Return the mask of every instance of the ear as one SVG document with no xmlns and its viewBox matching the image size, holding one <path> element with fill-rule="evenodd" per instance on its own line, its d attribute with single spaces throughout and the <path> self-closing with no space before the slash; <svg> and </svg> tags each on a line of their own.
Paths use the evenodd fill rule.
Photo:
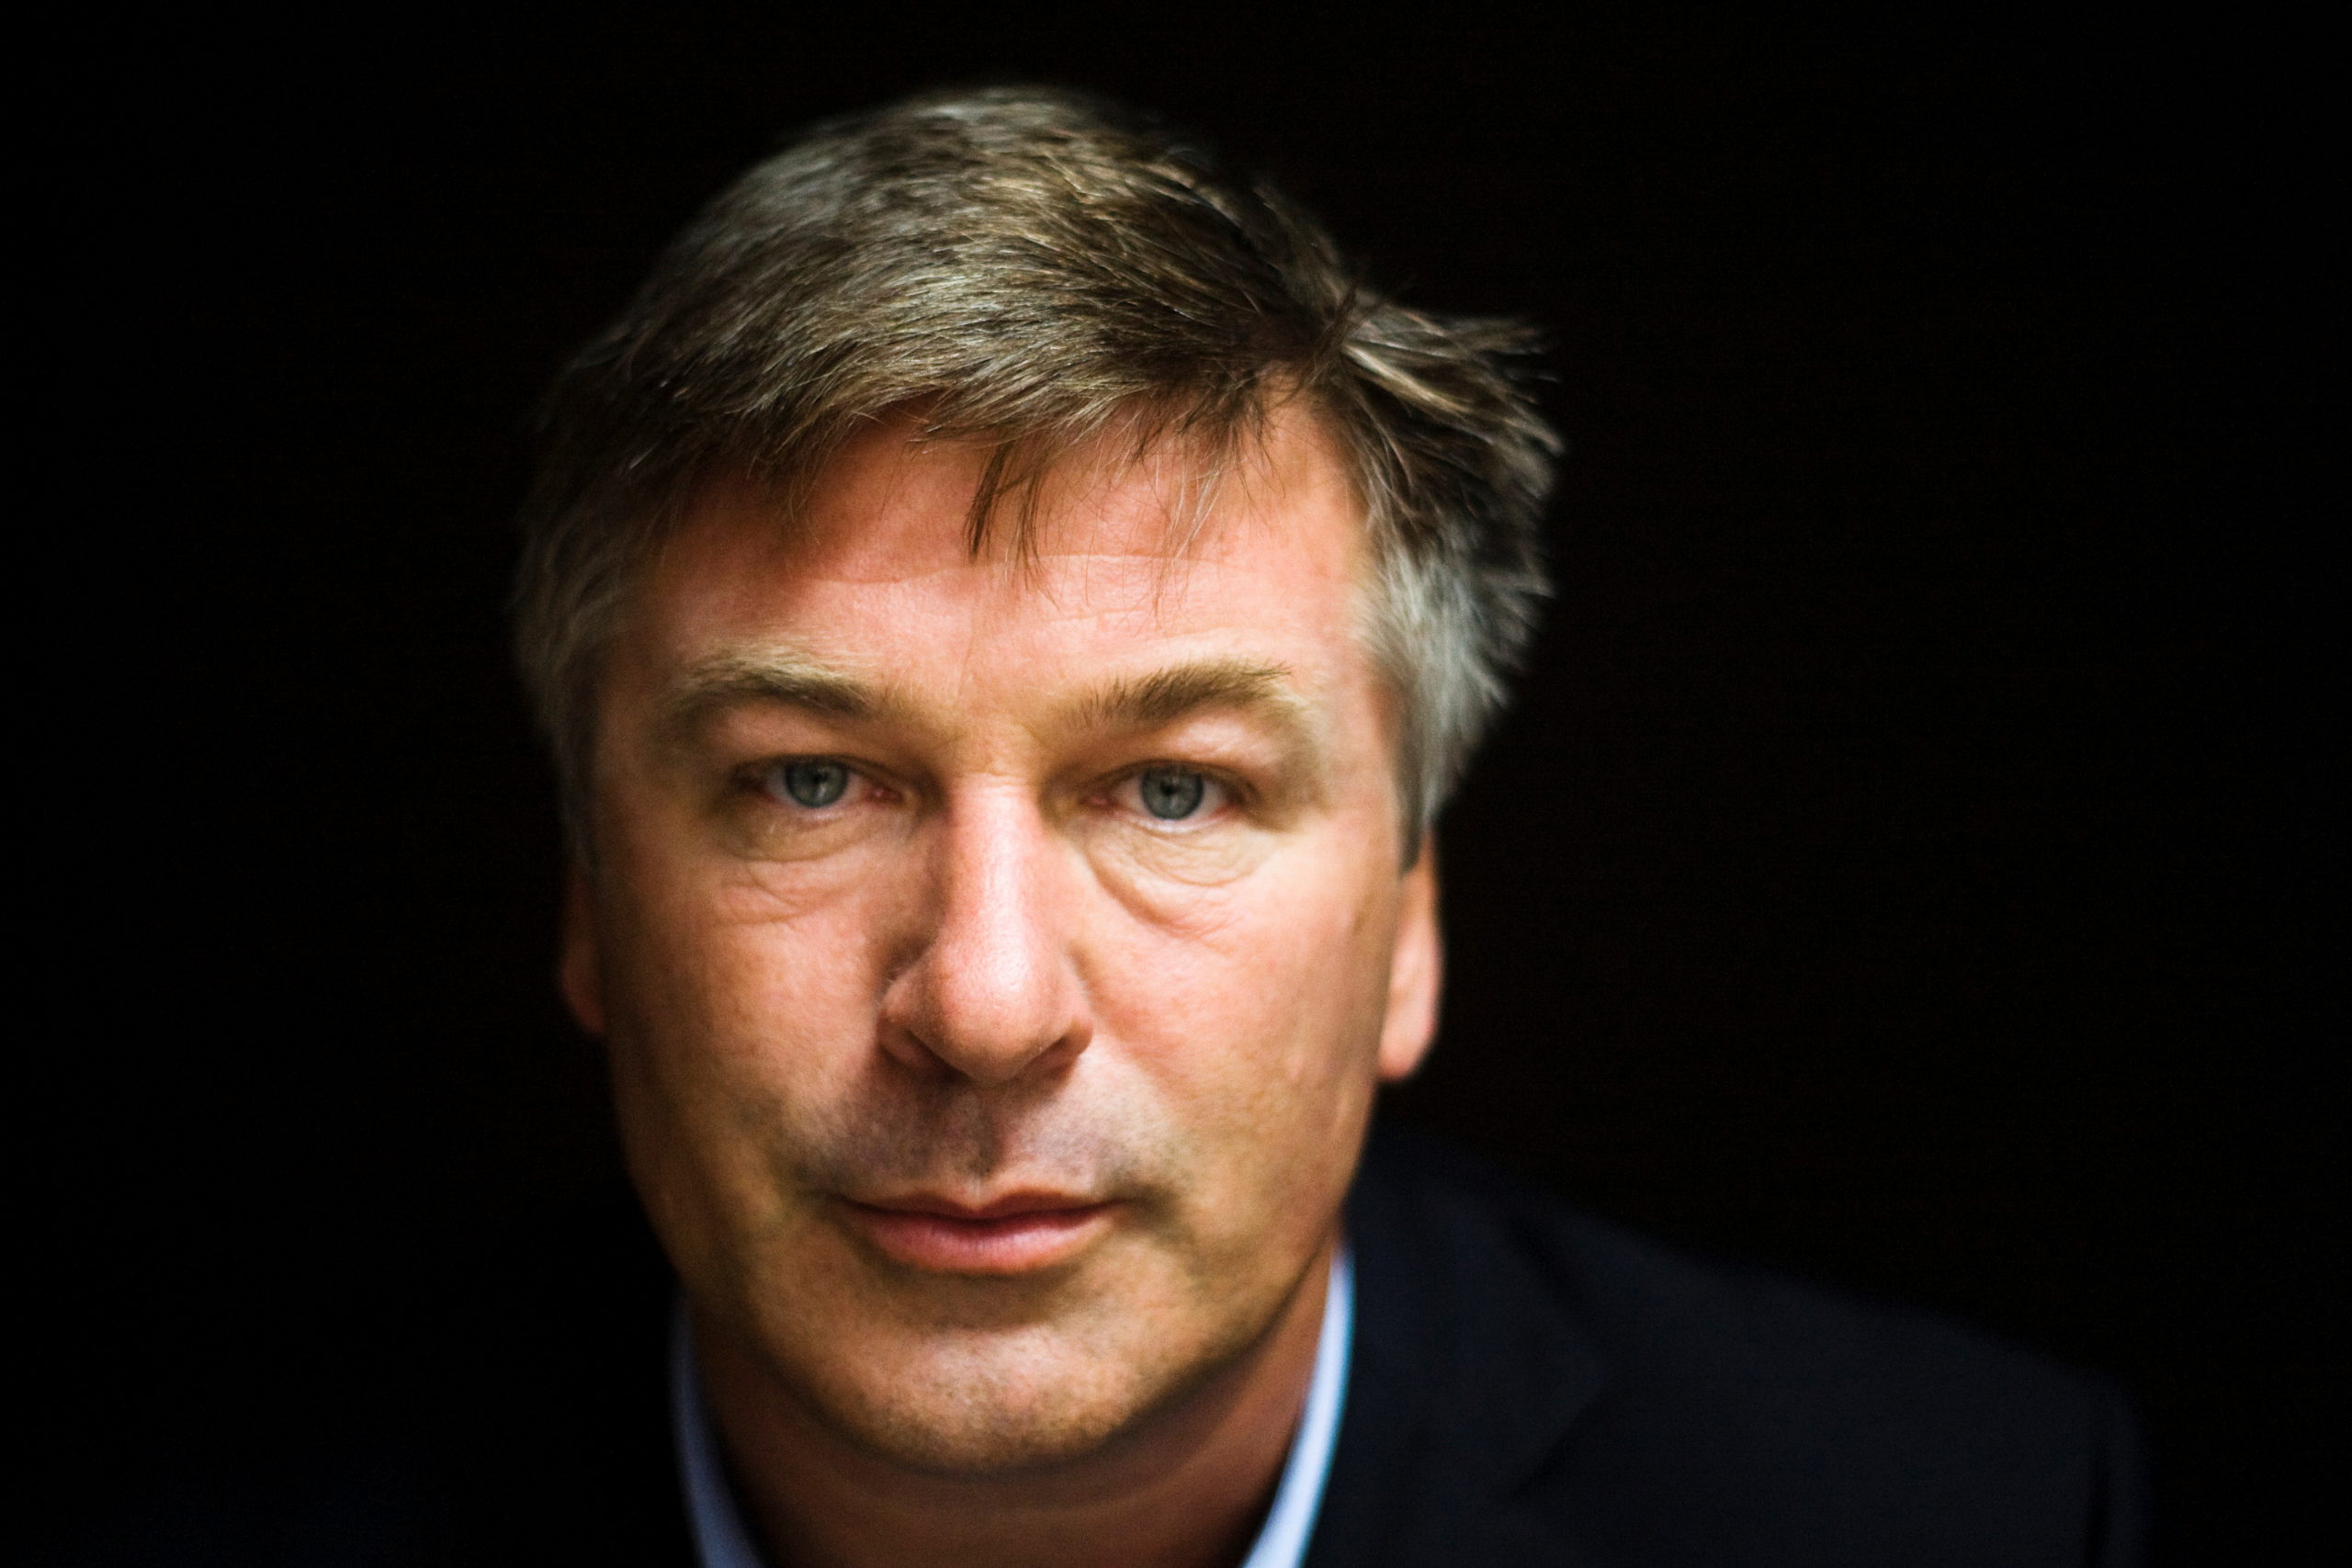
<svg viewBox="0 0 2352 1568">
<path fill-rule="evenodd" d="M 1434 1036 L 1442 976 L 1442 949 L 1438 919 L 1434 837 L 1425 831 L 1416 862 L 1404 874 L 1392 962 L 1388 1004 L 1377 1059 L 1380 1079 L 1394 1082 L 1408 1077 L 1419 1066 Z"/>
<path fill-rule="evenodd" d="M 569 874 L 561 917 L 557 976 L 558 988 L 577 1022 L 589 1034 L 601 1038 L 606 1028 L 595 919 L 594 891 L 585 874 L 575 865 Z"/>
</svg>

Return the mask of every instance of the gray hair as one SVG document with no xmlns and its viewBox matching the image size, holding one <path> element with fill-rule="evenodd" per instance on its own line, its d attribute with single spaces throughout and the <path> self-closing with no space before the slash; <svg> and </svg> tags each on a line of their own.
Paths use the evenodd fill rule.
<svg viewBox="0 0 2352 1568">
<path fill-rule="evenodd" d="M 1198 440 L 1217 459 L 1261 427 L 1273 401 L 1302 395 L 1326 418 L 1351 468 L 1376 563 L 1366 628 L 1370 649 L 1400 700 L 1398 784 L 1408 846 L 1417 843 L 1504 699 L 1545 592 L 1538 526 L 1559 444 L 1526 393 L 1532 334 L 1513 321 L 1429 315 L 1383 298 L 1345 264 L 1316 221 L 1269 186 L 1235 182 L 1197 142 L 1130 111 L 1068 91 L 999 89 L 925 96 L 820 126 L 738 179 L 674 241 L 622 317 L 562 367 L 545 405 L 543 458 L 526 508 L 515 605 L 519 668 L 555 756 L 573 851 L 586 860 L 595 689 L 639 569 L 700 483 L 721 468 L 748 471 L 794 499 L 851 434 L 889 415 L 912 416 L 923 436 L 993 444 L 967 525 L 976 550 L 1002 501 L 1021 502 L 1057 453 L 1112 430 Z"/>
</svg>

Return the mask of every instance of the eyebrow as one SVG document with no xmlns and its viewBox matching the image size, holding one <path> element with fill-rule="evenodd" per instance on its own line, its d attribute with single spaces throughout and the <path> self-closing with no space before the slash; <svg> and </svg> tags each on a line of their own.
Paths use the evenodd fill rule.
<svg viewBox="0 0 2352 1568">
<path fill-rule="evenodd" d="M 1270 722 L 1292 751 L 1310 759 L 1320 755 L 1309 704 L 1295 690 L 1284 667 L 1248 660 L 1207 659 L 1109 682 L 1065 705 L 1050 721 L 1051 728 L 1082 731 L 1157 729 L 1203 709 L 1222 708 L 1253 714 Z M 913 705 L 884 686 L 791 649 L 718 655 L 692 663 L 662 699 L 661 729 L 682 740 L 715 714 L 745 704 L 777 704 L 854 722 L 915 717 Z"/>
<path fill-rule="evenodd" d="M 847 720 L 866 720 L 899 712 L 903 705 L 876 685 L 842 670 L 788 650 L 724 654 L 695 661 L 662 697 L 661 728 L 674 738 L 687 735 L 714 713 L 748 703 L 779 704 Z"/>
<path fill-rule="evenodd" d="M 1078 699 L 1063 711 L 1063 722 L 1073 728 L 1155 728 L 1204 708 L 1219 707 L 1259 712 L 1305 737 L 1307 705 L 1290 685 L 1289 671 L 1278 666 L 1238 660 L 1204 660 L 1113 682 Z"/>
</svg>

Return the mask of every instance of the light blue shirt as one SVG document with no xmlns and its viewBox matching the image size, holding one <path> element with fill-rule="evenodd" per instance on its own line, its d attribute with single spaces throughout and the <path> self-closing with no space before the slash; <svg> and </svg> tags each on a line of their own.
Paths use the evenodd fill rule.
<svg viewBox="0 0 2352 1568">
<path fill-rule="evenodd" d="M 1314 1367 L 1305 1407 L 1267 1519 L 1241 1568 L 1299 1568 L 1322 1500 L 1345 1395 L 1353 1314 L 1352 1263 L 1344 1246 L 1334 1255 Z M 672 1381 L 673 1410 L 681 1477 L 700 1568 L 768 1568 L 752 1539 L 729 1483 L 701 1389 L 685 1314 L 681 1309 L 673 1321 Z"/>
</svg>

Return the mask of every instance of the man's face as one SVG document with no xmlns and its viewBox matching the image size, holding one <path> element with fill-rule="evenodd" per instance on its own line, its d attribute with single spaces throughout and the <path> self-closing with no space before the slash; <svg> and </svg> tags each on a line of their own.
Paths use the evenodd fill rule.
<svg viewBox="0 0 2352 1568">
<path fill-rule="evenodd" d="M 1181 549 L 1188 468 L 1175 446 L 1139 464 L 1080 453 L 1048 479 L 1023 551 L 999 531 L 975 558 L 965 525 L 983 455 L 884 426 L 845 451 L 793 519 L 751 486 L 711 487 L 650 571 L 613 653 L 601 699 L 594 829 L 600 865 L 575 897 L 563 981 L 582 1021 L 605 1035 L 631 1169 L 705 1329 L 752 1357 L 778 1391 L 838 1435 L 899 1461 L 972 1474 L 1086 1453 L 1152 1415 L 1263 1337 L 1326 1253 L 1379 1079 L 1411 1070 L 1431 1031 L 1439 968 L 1429 867 L 1401 874 L 1393 704 L 1360 637 L 1366 553 L 1356 500 L 1315 423 L 1283 415 Z"/>
</svg>

